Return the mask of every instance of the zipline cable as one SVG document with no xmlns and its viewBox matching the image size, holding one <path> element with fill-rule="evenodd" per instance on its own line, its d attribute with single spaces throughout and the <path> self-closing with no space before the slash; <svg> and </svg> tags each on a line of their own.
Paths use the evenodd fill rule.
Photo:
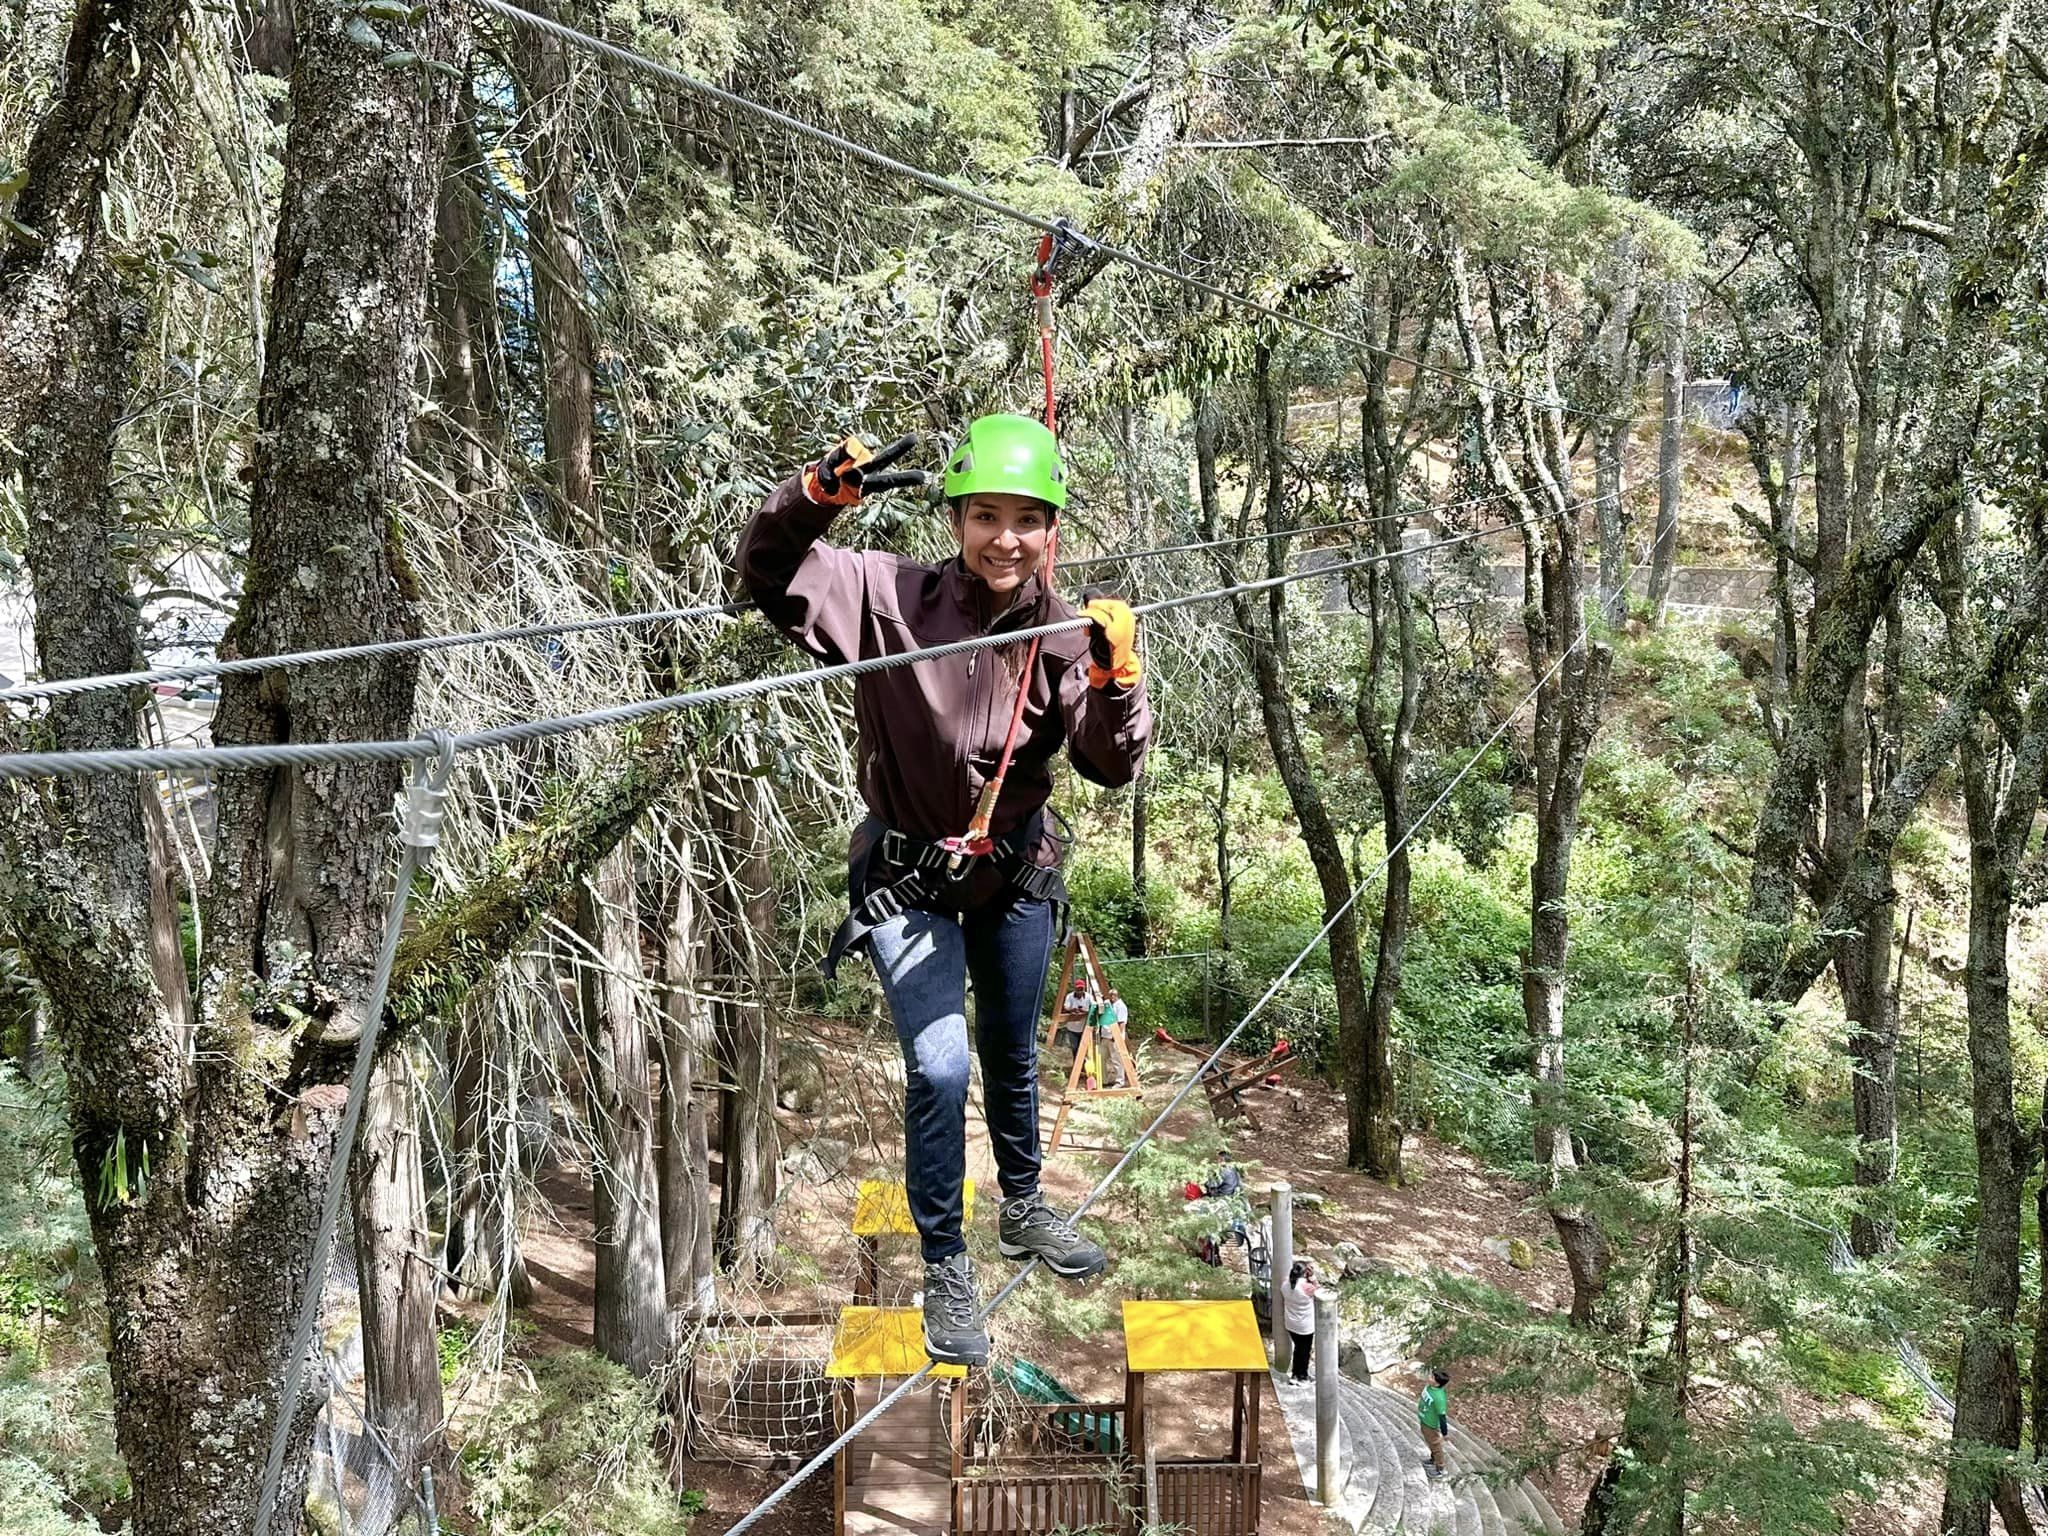
<svg viewBox="0 0 2048 1536">
<path fill-rule="evenodd" d="M 626 48 L 501 0 L 475 0 L 477 7 L 606 57 L 738 111 L 774 124 L 942 194 L 1080 246 L 1138 270 L 1178 284 L 1281 323 L 1294 326 L 1386 360 L 1476 388 L 1488 388 L 1497 398 L 1518 400 L 1546 409 L 1572 410 L 1586 420 L 1630 424 L 1651 418 L 1579 410 L 1561 397 L 1546 398 L 1500 386 L 1478 384 L 1462 370 L 1410 357 L 1356 335 L 1279 309 L 1248 296 L 1083 233 L 1067 221 L 1045 218 L 954 182 L 803 119 L 712 84 Z"/>
<path fill-rule="evenodd" d="M 424 653 L 468 645 L 516 641 L 590 632 L 633 625 L 683 621 L 715 615 L 744 613 L 754 608 L 751 602 L 733 601 L 690 608 L 649 611 L 545 624 L 519 626 L 441 636 L 416 637 L 322 649 L 176 665 L 130 672 L 28 684 L 0 689 L 0 703 L 62 697 L 110 689 L 260 673 L 265 671 L 335 662 Z"/>
<path fill-rule="evenodd" d="M 717 616 L 744 616 L 755 610 L 751 600 L 743 599 L 688 608 L 638 611 L 585 619 L 365 643 L 348 646 L 171 665 L 149 669 L 0 687 L 0 704 L 71 696 L 129 687 L 144 687 L 378 657 L 426 653 L 481 644 L 502 643 Z M 1497 493 L 1450 502 L 1421 504 L 1404 512 L 1061 561 L 1064 570 L 1146 560 L 1291 537 L 1305 537 L 1491 504 L 1504 498 Z M 1595 506 L 1617 498 L 1621 492 L 1608 492 L 1581 499 L 1580 506 Z M 1414 554 L 1434 546 L 1415 546 Z"/>
<path fill-rule="evenodd" d="M 1592 632 L 1582 620 L 1577 637 L 1559 655 L 1368 875 L 1354 884 L 1352 892 L 1246 1013 L 1221 1040 L 1188 1080 L 1067 1218 L 1071 1222 L 1078 1222 L 1138 1155 L 1235 1040 L 1309 958 L 1365 890 L 1382 876 L 1396 854 L 1406 847 L 1465 780 Z M 742 1536 L 799 1485 L 824 1467 L 841 1449 L 931 1374 L 935 1364 L 928 1362 L 887 1394 L 726 1531 L 728 1536 Z M 979 1325 L 1023 1285 L 1041 1262 L 1034 1256 L 1008 1280 L 975 1317 Z"/>
<path fill-rule="evenodd" d="M 1085 628 L 1093 621 L 1078 617 L 788 673 L 775 673 L 717 686 L 574 715 L 528 721 L 452 736 L 457 752 L 525 743 L 771 693 Z M 438 754 L 437 741 L 419 737 L 401 740 L 282 743 L 171 749 L 114 749 L 0 754 L 0 781 L 134 771 L 268 769 L 417 761 Z M 1392 552 L 1381 552 L 1300 571 L 1132 606 L 1134 613 L 1146 616 L 1333 575 L 1520 529 L 1521 523 L 1507 523 Z"/>
</svg>

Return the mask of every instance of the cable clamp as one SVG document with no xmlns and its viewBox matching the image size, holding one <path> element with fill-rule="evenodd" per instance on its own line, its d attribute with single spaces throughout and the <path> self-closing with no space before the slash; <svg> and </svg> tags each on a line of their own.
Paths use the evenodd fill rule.
<svg viewBox="0 0 2048 1536">
<path fill-rule="evenodd" d="M 431 769 L 427 758 L 414 759 L 412 775 L 399 806 L 401 840 L 406 846 L 425 851 L 437 847 L 445 813 L 446 800 L 455 757 L 454 737 L 446 729 L 434 728 L 424 738 L 435 748 Z"/>
</svg>

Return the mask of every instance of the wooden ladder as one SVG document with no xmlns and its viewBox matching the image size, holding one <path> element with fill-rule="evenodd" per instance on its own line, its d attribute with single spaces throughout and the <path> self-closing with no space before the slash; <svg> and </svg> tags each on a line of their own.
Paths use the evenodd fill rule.
<svg viewBox="0 0 2048 1536">
<path fill-rule="evenodd" d="M 1107 995 L 1107 980 L 1090 936 L 1077 930 L 1069 937 L 1045 1042 L 1047 1052 L 1054 1048 L 1063 1029 L 1078 1021 L 1081 1035 L 1047 1148 L 1048 1157 L 1059 1152 L 1070 1112 L 1079 1099 L 1139 1098 L 1145 1093 L 1123 1029 L 1112 1027 L 1104 1035 L 1096 1030 L 1089 1010 L 1074 1011 L 1067 1002 L 1078 963 L 1096 998 Z M 1114 1052 L 1125 1086 L 1110 1089 L 1091 1077 L 1089 1067 L 1098 1047 Z"/>
</svg>

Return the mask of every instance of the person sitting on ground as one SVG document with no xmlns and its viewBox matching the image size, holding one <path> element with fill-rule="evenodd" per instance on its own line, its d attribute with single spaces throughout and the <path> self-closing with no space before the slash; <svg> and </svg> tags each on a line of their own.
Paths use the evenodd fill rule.
<svg viewBox="0 0 2048 1536">
<path fill-rule="evenodd" d="M 1428 1450 L 1424 1459 L 1426 1471 L 1431 1478 L 1439 1477 L 1445 1472 L 1444 1443 L 1449 1430 L 1447 1388 L 1452 1376 L 1446 1369 L 1439 1367 L 1432 1371 L 1432 1383 L 1424 1387 L 1418 1402 L 1418 1411 L 1421 1433 Z"/>
<path fill-rule="evenodd" d="M 1288 1279 L 1283 1289 L 1283 1318 L 1292 1344 L 1291 1379 L 1298 1383 L 1310 1382 L 1315 1322 L 1315 1299 L 1319 1293 L 1311 1260 L 1297 1260 L 1291 1266 Z"/>
<path fill-rule="evenodd" d="M 958 555 L 937 566 L 881 550 L 838 549 L 823 540 L 836 516 L 871 492 L 923 481 L 923 475 L 888 468 L 916 443 L 908 437 L 875 454 L 850 437 L 773 490 L 741 535 L 735 562 L 744 585 L 771 624 L 824 663 L 869 659 L 1086 616 L 1087 627 L 1045 636 L 1028 675 L 1025 643 L 936 657 L 861 674 L 855 688 L 860 794 L 869 812 L 849 841 L 849 914 L 827 950 L 828 975 L 848 950 L 864 949 L 875 966 L 906 1062 L 906 1188 L 925 1263 L 924 1347 L 936 1362 L 984 1365 L 989 1351 L 964 1236 L 965 1120 L 970 1064 L 965 988 L 972 977 L 985 1110 L 1001 1191 L 997 1250 L 1007 1259 L 1040 1261 L 1063 1278 L 1087 1278 L 1105 1269 L 1108 1257 L 1041 1196 L 1036 1037 L 1052 950 L 1068 896 L 1057 871 L 1063 843 L 1046 824 L 1054 755 L 1063 745 L 1081 777 L 1110 788 L 1133 781 L 1152 735 L 1132 610 L 1120 598 L 1098 597 L 1079 612 L 1049 589 L 1041 570 L 1068 485 L 1053 433 L 1026 417 L 995 415 L 973 421 L 943 474 Z M 1026 699 L 1017 751 L 992 813 L 992 847 L 957 860 L 943 842 L 966 831 L 999 759 L 1020 685 Z"/>
<path fill-rule="evenodd" d="M 1242 1189 L 1242 1175 L 1230 1160 L 1228 1148 L 1217 1148 L 1216 1155 L 1217 1165 L 1214 1174 L 1201 1187 L 1205 1197 L 1222 1198 L 1239 1194 Z"/>
</svg>

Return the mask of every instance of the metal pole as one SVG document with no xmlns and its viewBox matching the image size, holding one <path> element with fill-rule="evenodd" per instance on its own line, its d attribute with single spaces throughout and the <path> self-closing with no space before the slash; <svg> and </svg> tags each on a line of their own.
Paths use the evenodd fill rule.
<svg viewBox="0 0 2048 1536">
<path fill-rule="evenodd" d="M 432 1467 L 424 1464 L 421 1469 L 421 1501 L 425 1536 L 439 1536 L 440 1531 Z"/>
<path fill-rule="evenodd" d="M 1275 1371 L 1288 1371 L 1290 1343 L 1285 1320 L 1285 1286 L 1293 1258 L 1292 1235 L 1292 1189 L 1290 1183 L 1283 1181 L 1273 1187 L 1270 1295 L 1271 1331 Z"/>
<path fill-rule="evenodd" d="M 1317 1501 L 1328 1508 L 1338 1501 L 1341 1472 L 1338 1448 L 1338 1325 L 1339 1303 L 1337 1295 L 1325 1293 L 1315 1297 L 1314 1359 L 1317 1474 Z"/>
</svg>

